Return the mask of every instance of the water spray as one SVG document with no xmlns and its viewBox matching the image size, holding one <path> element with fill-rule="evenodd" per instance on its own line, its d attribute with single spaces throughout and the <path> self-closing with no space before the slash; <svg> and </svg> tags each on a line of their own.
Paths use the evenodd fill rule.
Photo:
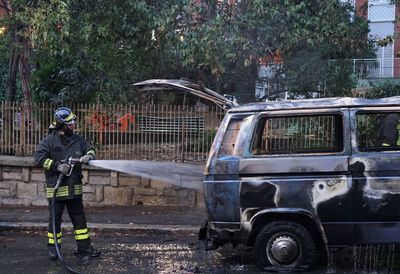
<svg viewBox="0 0 400 274">
<path fill-rule="evenodd" d="M 153 179 L 183 188 L 188 188 L 198 190 L 202 190 L 202 186 L 204 165 L 200 164 L 195 164 L 171 162 L 162 162 L 138 160 L 89 160 L 89 165 L 120 172 L 129 174 L 135 176 L 139 176 L 143 178 Z"/>
</svg>

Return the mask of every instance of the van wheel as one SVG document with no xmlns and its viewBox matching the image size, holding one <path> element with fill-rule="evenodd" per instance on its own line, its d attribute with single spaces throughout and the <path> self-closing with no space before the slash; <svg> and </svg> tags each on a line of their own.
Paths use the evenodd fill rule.
<svg viewBox="0 0 400 274">
<path fill-rule="evenodd" d="M 277 221 L 271 223 L 264 227 L 258 235 L 255 241 L 255 249 L 258 265 L 263 271 L 267 267 L 273 267 L 284 271 L 289 270 L 300 269 L 305 270 L 311 267 L 315 259 L 316 253 L 316 248 L 314 240 L 308 231 L 301 225 L 295 222 L 287 221 Z"/>
</svg>

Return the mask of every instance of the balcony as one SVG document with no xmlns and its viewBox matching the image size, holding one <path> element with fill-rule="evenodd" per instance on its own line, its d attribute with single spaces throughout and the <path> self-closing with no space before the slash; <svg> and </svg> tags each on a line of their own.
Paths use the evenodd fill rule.
<svg viewBox="0 0 400 274">
<path fill-rule="evenodd" d="M 353 59 L 346 62 L 346 65 L 352 66 L 352 70 L 354 74 L 357 79 L 367 79 L 400 78 L 400 58 L 373 58 L 371 59 Z M 329 61 L 329 65 L 334 65 L 338 62 L 336 60 Z M 341 60 L 340 65 L 343 65 L 343 62 Z"/>
</svg>

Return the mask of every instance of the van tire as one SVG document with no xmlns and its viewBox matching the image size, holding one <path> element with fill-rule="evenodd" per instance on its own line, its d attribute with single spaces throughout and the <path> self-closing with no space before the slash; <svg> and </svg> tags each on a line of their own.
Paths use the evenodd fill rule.
<svg viewBox="0 0 400 274">
<path fill-rule="evenodd" d="M 316 255 L 316 247 L 314 239 L 307 230 L 301 225 L 295 222 L 289 221 L 276 221 L 270 223 L 263 228 L 256 238 L 255 243 L 255 250 L 258 266 L 263 270 L 270 268 L 277 270 L 287 271 L 290 270 L 307 270 L 313 265 Z"/>
</svg>

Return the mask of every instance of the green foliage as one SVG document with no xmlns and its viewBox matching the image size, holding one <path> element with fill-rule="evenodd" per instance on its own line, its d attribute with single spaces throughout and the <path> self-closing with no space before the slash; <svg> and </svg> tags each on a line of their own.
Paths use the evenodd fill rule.
<svg viewBox="0 0 400 274">
<path fill-rule="evenodd" d="M 6 40 L 4 36 L 0 37 L 0 101 L 1 101 L 5 99 L 6 87 L 6 83 L 8 75 L 8 59 L 7 61 L 8 54 L 8 50 Z"/>
<path fill-rule="evenodd" d="M 91 1 L 67 0 L 16 0 L 12 2 L 19 8 L 11 20 L 31 29 L 31 37 L 34 53 L 30 61 L 33 68 L 32 85 L 35 101 L 47 100 L 57 103 L 70 102 L 87 102 L 100 101 L 104 103 L 135 101 L 135 95 L 132 83 L 151 78 L 188 78 L 199 82 L 221 93 L 230 93 L 237 96 L 241 102 L 253 101 L 259 59 L 279 49 L 283 53 L 285 74 L 288 79 L 296 79 L 287 83 L 294 91 L 318 91 L 318 87 L 331 85 L 334 90 L 345 92 L 345 88 L 332 84 L 334 76 L 341 77 L 342 73 L 338 72 L 332 76 L 327 65 L 322 66 L 323 60 L 364 56 L 369 51 L 365 44 L 368 28 L 367 22 L 362 19 L 351 20 L 349 13 L 350 6 L 341 5 L 338 0 L 312 0 L 308 1 L 268 0 L 237 1 L 231 5 L 228 1 L 152 0 L 105 0 Z"/>
<path fill-rule="evenodd" d="M 383 81 L 385 82 L 380 82 L 372 83 L 372 87 L 370 91 L 367 94 L 367 98 L 381 98 L 395 96 L 400 96 L 400 82 L 388 81 Z"/>
<path fill-rule="evenodd" d="M 356 58 L 374 57 L 372 42 L 367 40 L 368 26 L 367 21 L 362 18 L 357 18 L 351 19 L 349 15 L 352 7 L 338 5 L 332 0 L 326 7 L 332 11 L 337 10 L 334 14 L 328 13 L 326 17 L 320 18 L 325 26 L 315 27 L 321 29 L 322 33 L 315 33 L 304 41 L 298 42 L 292 46 L 291 50 L 287 51 L 284 62 L 286 75 L 286 86 L 298 96 L 302 96 L 308 98 L 318 93 L 323 97 L 336 96 L 350 96 L 350 91 L 355 85 L 354 77 L 352 74 L 352 64 L 346 60 Z M 334 59 L 334 62 L 328 61 Z"/>
<path fill-rule="evenodd" d="M 242 101 L 252 101 L 257 67 L 259 58 L 270 54 L 278 49 L 283 52 L 284 60 L 284 73 L 287 79 L 286 84 L 291 90 L 308 93 L 321 91 L 317 87 L 328 86 L 337 91 L 349 92 L 351 86 L 344 86 L 344 82 L 349 83 L 353 82 L 347 74 L 346 79 L 333 84 L 333 76 L 329 76 L 329 70 L 326 60 L 344 58 L 356 58 L 370 54 L 370 48 L 366 42 L 368 30 L 368 22 L 361 18 L 350 19 L 351 5 L 342 5 L 337 1 L 326 0 L 322 1 L 305 1 L 301 2 L 270 0 L 256 0 L 252 1 L 243 1 L 232 6 L 226 3 L 215 5 L 191 7 L 194 16 L 184 15 L 179 18 L 184 18 L 189 16 L 185 31 L 179 34 L 175 32 L 176 28 L 169 29 L 169 37 L 175 37 L 174 41 L 183 67 L 186 71 L 191 72 L 192 78 L 198 79 L 220 92 L 233 93 Z M 177 35 L 183 35 L 183 43 L 177 43 Z M 347 70 L 337 72 L 336 76 L 344 75 Z"/>
<path fill-rule="evenodd" d="M 37 67 L 33 74 L 33 83 L 35 90 L 35 100 L 49 100 L 55 102 L 88 102 L 96 100 L 100 100 L 104 102 L 123 101 L 132 89 L 131 84 L 139 80 L 149 77 L 152 71 L 151 64 L 151 52 L 146 41 L 150 41 L 154 9 L 143 1 L 81 1 L 73 0 L 67 1 L 54 0 L 50 1 L 33 1 L 21 11 L 20 15 L 35 31 L 32 39 L 37 50 L 35 60 Z"/>
<path fill-rule="evenodd" d="M 326 97 L 330 97 L 351 96 L 351 89 L 356 86 L 357 80 L 353 72 L 353 62 L 350 60 L 336 60 L 328 63 L 328 67 L 324 79 L 325 79 L 324 94 L 322 94 Z"/>
</svg>

